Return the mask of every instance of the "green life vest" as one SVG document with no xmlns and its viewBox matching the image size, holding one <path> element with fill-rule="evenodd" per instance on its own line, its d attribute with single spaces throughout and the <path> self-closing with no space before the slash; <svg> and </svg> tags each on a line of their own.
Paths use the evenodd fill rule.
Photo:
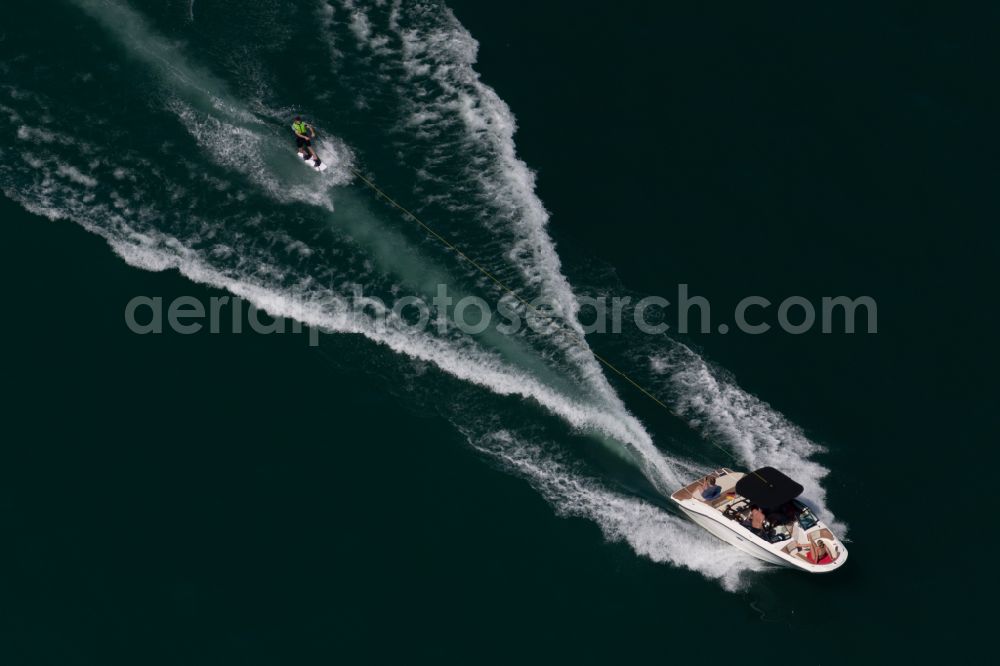
<svg viewBox="0 0 1000 666">
<path fill-rule="evenodd" d="M 307 135 L 307 125 L 303 120 L 298 122 L 293 122 L 292 126 L 294 131 L 299 134 L 303 135 Z"/>
</svg>

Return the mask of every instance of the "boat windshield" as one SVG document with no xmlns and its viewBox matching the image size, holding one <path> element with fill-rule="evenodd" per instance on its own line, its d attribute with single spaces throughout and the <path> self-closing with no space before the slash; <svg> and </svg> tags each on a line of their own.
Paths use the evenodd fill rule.
<svg viewBox="0 0 1000 666">
<path fill-rule="evenodd" d="M 802 529 L 807 530 L 818 524 L 818 520 L 808 507 L 800 502 L 796 501 L 795 504 L 799 511 L 797 518 L 800 526 Z"/>
</svg>

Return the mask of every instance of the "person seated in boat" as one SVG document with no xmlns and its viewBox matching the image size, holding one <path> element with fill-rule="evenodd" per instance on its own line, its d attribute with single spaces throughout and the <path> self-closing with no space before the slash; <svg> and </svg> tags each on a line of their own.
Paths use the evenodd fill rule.
<svg viewBox="0 0 1000 666">
<path fill-rule="evenodd" d="M 708 475 L 705 480 L 698 484 L 694 492 L 695 496 L 705 501 L 711 502 L 720 496 L 722 491 L 721 486 L 716 484 L 716 477 L 713 475 Z"/>
<path fill-rule="evenodd" d="M 778 509 L 769 511 L 766 515 L 767 522 L 772 526 L 785 525 L 792 522 L 793 518 L 790 518 L 784 508 L 785 507 L 779 507 Z"/>
<path fill-rule="evenodd" d="M 816 564 L 827 564 L 833 561 L 833 556 L 823 539 L 816 539 L 813 543 L 811 550 L 806 556 L 809 561 Z"/>
<path fill-rule="evenodd" d="M 752 504 L 749 519 L 743 522 L 743 526 L 750 530 L 753 533 L 758 536 L 763 537 L 764 531 L 765 514 L 758 505 L 753 505 Z"/>
</svg>

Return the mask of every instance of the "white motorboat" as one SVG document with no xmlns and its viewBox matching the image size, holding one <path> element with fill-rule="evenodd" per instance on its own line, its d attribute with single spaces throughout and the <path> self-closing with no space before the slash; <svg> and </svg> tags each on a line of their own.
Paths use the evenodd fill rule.
<svg viewBox="0 0 1000 666">
<path fill-rule="evenodd" d="M 847 559 L 847 551 L 843 544 L 821 520 L 804 504 L 796 499 L 803 491 L 802 486 L 774 468 L 764 467 L 748 474 L 722 468 L 673 493 L 670 498 L 694 521 L 716 536 L 751 555 L 767 562 L 813 573 L 825 573 L 839 568 Z"/>
</svg>

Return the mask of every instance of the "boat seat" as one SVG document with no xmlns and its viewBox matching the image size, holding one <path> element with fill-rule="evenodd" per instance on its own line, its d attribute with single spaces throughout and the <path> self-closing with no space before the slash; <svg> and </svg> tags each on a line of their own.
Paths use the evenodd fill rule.
<svg viewBox="0 0 1000 666">
<path fill-rule="evenodd" d="M 716 483 L 721 489 L 721 495 L 724 495 L 730 492 L 735 492 L 735 487 L 740 478 L 744 477 L 743 473 L 732 472 L 716 478 Z"/>
</svg>

